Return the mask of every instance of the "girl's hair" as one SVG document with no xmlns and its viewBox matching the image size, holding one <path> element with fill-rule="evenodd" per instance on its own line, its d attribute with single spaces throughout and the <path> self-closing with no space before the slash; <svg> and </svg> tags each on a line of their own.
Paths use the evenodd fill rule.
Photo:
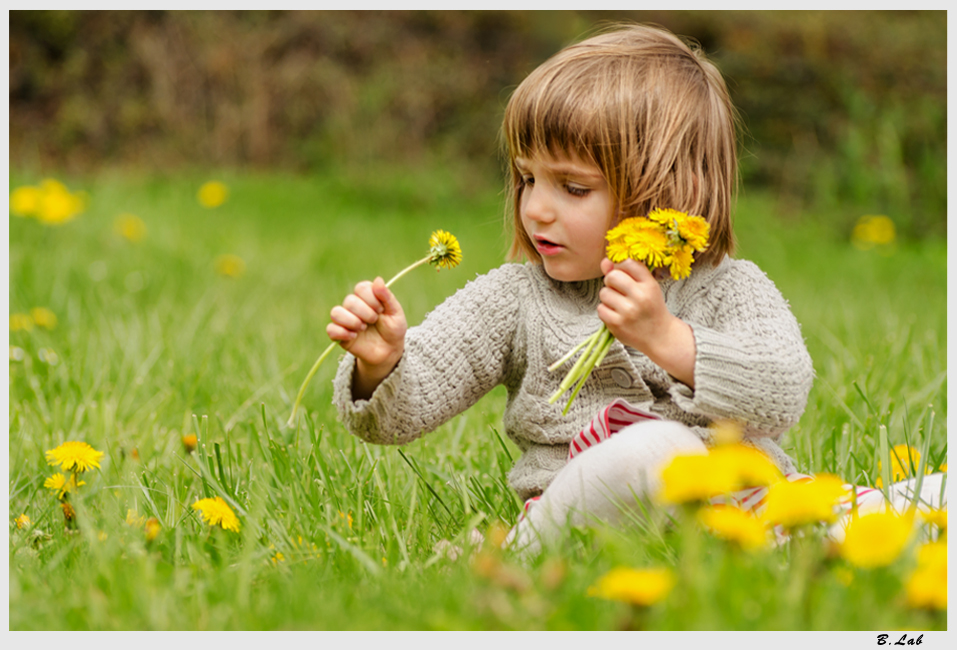
<svg viewBox="0 0 957 650">
<path fill-rule="evenodd" d="M 731 224 L 731 205 L 737 182 L 736 132 L 737 116 L 720 73 L 700 52 L 663 28 L 629 24 L 566 47 L 533 71 L 514 91 L 506 108 L 502 130 L 510 167 L 508 186 L 514 233 L 509 259 L 525 256 L 532 261 L 542 260 L 520 222 L 520 203 L 523 184 L 514 159 L 548 152 L 559 157 L 571 152 L 600 169 L 608 183 L 620 218 L 648 214 L 653 208 L 669 208 L 705 217 L 710 225 L 710 245 L 695 261 L 715 264 L 734 251 L 735 244 Z"/>
</svg>

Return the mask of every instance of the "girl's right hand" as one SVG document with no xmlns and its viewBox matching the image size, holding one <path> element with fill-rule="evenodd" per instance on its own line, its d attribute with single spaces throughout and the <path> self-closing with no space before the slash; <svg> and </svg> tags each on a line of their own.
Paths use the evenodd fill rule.
<svg viewBox="0 0 957 650">
<path fill-rule="evenodd" d="M 331 322 L 326 329 L 327 335 L 356 357 L 357 364 L 353 385 L 353 398 L 358 399 L 367 398 L 398 363 L 404 351 L 404 339 L 407 329 L 407 324 L 402 307 L 380 276 L 372 282 L 364 281 L 356 285 L 354 292 L 346 297 L 341 304 L 331 310 Z"/>
</svg>

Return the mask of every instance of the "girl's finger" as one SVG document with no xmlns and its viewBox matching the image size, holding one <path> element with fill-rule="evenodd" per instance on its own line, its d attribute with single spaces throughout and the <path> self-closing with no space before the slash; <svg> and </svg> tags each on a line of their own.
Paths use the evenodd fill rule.
<svg viewBox="0 0 957 650">
<path fill-rule="evenodd" d="M 374 282 L 365 281 L 357 284 L 354 291 L 354 295 L 358 297 L 377 313 L 382 313 L 384 309 L 382 302 L 376 295 L 374 288 Z M 381 282 L 381 278 L 376 278 L 376 282 Z"/>
<path fill-rule="evenodd" d="M 359 318 L 356 314 L 342 306 L 336 306 L 331 310 L 330 315 L 332 323 L 350 331 L 357 332 L 364 331 L 368 326 L 364 321 Z"/>
<path fill-rule="evenodd" d="M 368 324 L 372 324 L 376 322 L 380 312 L 374 307 L 368 304 L 368 302 L 354 294 L 351 294 L 343 300 L 342 307 L 353 314 L 362 321 Z"/>
<path fill-rule="evenodd" d="M 385 284 L 382 278 L 377 278 L 371 287 L 376 297 L 383 308 L 382 313 L 389 315 L 402 313 L 402 307 L 394 295 Z"/>
<path fill-rule="evenodd" d="M 637 281 L 642 282 L 655 279 L 645 264 L 632 259 L 627 259 L 622 262 L 615 265 L 615 268 L 623 271 Z"/>
<path fill-rule="evenodd" d="M 326 328 L 326 332 L 329 338 L 335 341 L 348 342 L 353 340 L 358 336 L 356 332 L 347 329 L 333 323 L 329 323 Z"/>
</svg>

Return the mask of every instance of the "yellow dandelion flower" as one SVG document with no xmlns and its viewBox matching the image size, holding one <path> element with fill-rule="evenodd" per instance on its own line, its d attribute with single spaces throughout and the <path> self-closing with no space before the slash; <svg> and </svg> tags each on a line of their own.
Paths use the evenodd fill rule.
<svg viewBox="0 0 957 650">
<path fill-rule="evenodd" d="M 674 457 L 662 473 L 662 488 L 658 496 L 661 501 L 674 504 L 701 501 L 706 501 L 717 495 L 729 493 L 741 487 L 733 465 L 725 462 L 716 462 L 711 453 L 699 455 L 682 455 Z"/>
<path fill-rule="evenodd" d="M 918 565 L 909 577 L 905 585 L 906 603 L 912 608 L 935 609 L 942 610 L 947 608 L 947 548 L 945 542 L 934 542 L 920 547 L 918 551 Z"/>
<path fill-rule="evenodd" d="M 704 508 L 698 512 L 698 520 L 713 534 L 718 537 L 734 543 L 746 550 L 755 550 L 768 545 L 767 527 L 755 516 L 738 508 L 729 506 L 716 507 Z"/>
<path fill-rule="evenodd" d="M 844 541 L 840 546 L 840 553 L 848 562 L 858 567 L 867 569 L 889 565 L 901 554 L 911 535 L 913 520 L 911 516 L 900 516 L 892 512 L 879 512 L 854 518 L 848 526 Z"/>
<path fill-rule="evenodd" d="M 941 509 L 932 509 L 924 511 L 924 510 L 919 511 L 919 514 L 925 523 L 935 526 L 942 531 L 946 531 L 947 527 L 947 508 Z"/>
<path fill-rule="evenodd" d="M 52 490 L 59 500 L 63 500 L 68 493 L 77 491 L 78 487 L 86 484 L 85 481 L 77 481 L 76 474 L 71 474 L 68 479 L 63 473 L 57 473 L 44 480 L 44 487 Z"/>
<path fill-rule="evenodd" d="M 663 600 L 670 592 L 674 586 L 675 580 L 671 571 L 665 568 L 641 569 L 636 569 L 624 567 L 616 567 L 600 578 L 587 591 L 588 596 L 620 601 L 643 607 L 647 607 Z"/>
<path fill-rule="evenodd" d="M 639 244 L 646 239 L 663 233 L 659 225 L 643 217 L 631 217 L 623 220 L 617 225 L 606 233 L 606 239 L 608 243 L 606 254 L 610 260 L 616 263 L 622 262 L 626 259 L 634 257 L 632 250 L 633 244 Z M 659 246 L 667 243 L 666 237 L 658 238 Z"/>
<path fill-rule="evenodd" d="M 132 509 L 128 509 L 125 521 L 126 524 L 133 527 L 138 527 L 144 525 L 145 521 L 145 517 L 139 515 L 136 511 Z"/>
<path fill-rule="evenodd" d="M 918 450 L 905 444 L 899 444 L 894 447 L 890 454 L 890 475 L 891 482 L 896 482 L 913 476 L 916 472 L 919 465 L 921 456 Z M 878 465 L 878 477 L 875 482 L 876 487 L 882 487 L 883 483 L 882 476 L 883 463 L 879 458 Z M 933 470 L 928 466 L 925 470 L 925 474 L 930 474 Z"/>
<path fill-rule="evenodd" d="M 85 202 L 82 195 L 71 193 L 64 184 L 54 179 L 45 179 L 41 184 L 41 192 L 37 209 L 37 217 L 39 221 L 49 225 L 58 225 L 68 222 L 85 209 Z"/>
<path fill-rule="evenodd" d="M 706 249 L 710 233 L 710 225 L 703 217 L 697 216 L 690 216 L 683 213 L 678 213 L 675 220 L 679 237 L 684 241 L 694 250 L 700 252 Z"/>
<path fill-rule="evenodd" d="M 15 189 L 10 195 L 10 212 L 19 217 L 33 217 L 38 214 L 40 199 L 42 194 L 39 188 L 32 186 L 22 186 Z"/>
<path fill-rule="evenodd" d="M 746 487 L 770 485 L 782 480 L 783 476 L 780 471 L 765 454 L 752 447 L 741 444 L 716 446 L 709 453 L 713 462 L 726 465 L 733 473 L 737 489 Z"/>
<path fill-rule="evenodd" d="M 938 470 L 940 472 L 946 473 L 947 471 L 947 463 L 942 463 Z"/>
<path fill-rule="evenodd" d="M 161 531 L 162 527 L 159 521 L 156 517 L 152 517 L 146 520 L 144 527 L 145 537 L 148 542 L 151 542 L 157 538 Z"/>
<path fill-rule="evenodd" d="M 228 188 L 224 183 L 217 181 L 210 181 L 203 184 L 199 189 L 197 193 L 197 199 L 201 205 L 207 208 L 214 208 L 223 204 L 228 199 Z"/>
<path fill-rule="evenodd" d="M 629 257 L 643 263 L 651 270 L 665 265 L 669 255 L 669 241 L 666 233 L 656 229 L 640 228 L 626 234 L 625 240 L 628 245 Z"/>
<path fill-rule="evenodd" d="M 457 239 L 454 235 L 443 230 L 436 230 L 431 235 L 429 240 L 430 256 L 429 263 L 438 268 L 452 269 L 462 261 L 462 255 L 461 248 Z"/>
<path fill-rule="evenodd" d="M 32 522 L 28 515 L 24 513 L 14 519 L 17 529 L 22 529 L 30 526 Z"/>
<path fill-rule="evenodd" d="M 30 315 L 34 323 L 38 326 L 52 331 L 56 326 L 58 321 L 56 315 L 52 311 L 47 308 L 41 307 L 35 307 L 30 310 Z"/>
<path fill-rule="evenodd" d="M 885 215 L 863 215 L 857 222 L 852 232 L 851 239 L 854 246 L 861 250 L 867 250 L 876 246 L 886 246 L 893 243 L 896 238 L 896 229 L 893 221 Z"/>
<path fill-rule="evenodd" d="M 72 470 L 76 472 L 84 472 L 93 467 L 100 467 L 99 460 L 105 453 L 97 451 L 86 442 L 76 441 L 68 441 L 53 449 L 45 452 L 48 464 L 53 465 L 59 465 L 64 470 Z"/>
<path fill-rule="evenodd" d="M 719 420 L 714 420 L 709 427 L 715 446 L 721 446 L 733 444 L 740 442 L 743 437 L 743 432 L 740 424 L 732 420 L 724 419 Z"/>
<path fill-rule="evenodd" d="M 215 271 L 224 277 L 238 278 L 245 272 L 246 264 L 242 258 L 233 254 L 224 254 L 217 257 L 214 263 Z"/>
<path fill-rule="evenodd" d="M 138 216 L 128 213 L 122 213 L 114 220 L 114 229 L 116 233 L 131 242 L 136 243 L 141 241 L 145 238 L 147 230 L 144 222 Z"/>
<path fill-rule="evenodd" d="M 186 453 L 189 454 L 196 450 L 198 444 L 198 440 L 196 434 L 192 433 L 181 436 L 181 440 L 184 447 Z"/>
<path fill-rule="evenodd" d="M 685 246 L 677 249 L 672 249 L 665 259 L 665 263 L 669 268 L 670 275 L 675 280 L 680 280 L 686 278 L 690 275 L 693 261 L 693 249 L 689 246 Z"/>
<path fill-rule="evenodd" d="M 10 314 L 10 324 L 9 328 L 11 332 L 22 331 L 30 331 L 33 329 L 34 325 L 33 319 L 27 314 L 19 313 Z"/>
<path fill-rule="evenodd" d="M 839 500 L 848 493 L 841 478 L 828 474 L 820 474 L 810 481 L 781 481 L 770 486 L 766 499 L 766 508 L 762 516 L 764 520 L 772 524 L 779 524 L 786 528 L 792 528 L 796 526 L 821 522 L 832 522 L 837 518 L 836 506 Z"/>
<path fill-rule="evenodd" d="M 240 524 L 238 519 L 227 503 L 221 497 L 217 496 L 212 498 L 207 498 L 199 500 L 192 505 L 193 509 L 199 511 L 206 522 L 212 526 L 220 525 L 223 529 L 238 533 Z"/>
<path fill-rule="evenodd" d="M 277 565 L 281 562 L 285 562 L 285 557 L 283 553 L 279 551 L 275 551 L 277 552 L 271 557 L 271 560 L 274 565 Z"/>
</svg>

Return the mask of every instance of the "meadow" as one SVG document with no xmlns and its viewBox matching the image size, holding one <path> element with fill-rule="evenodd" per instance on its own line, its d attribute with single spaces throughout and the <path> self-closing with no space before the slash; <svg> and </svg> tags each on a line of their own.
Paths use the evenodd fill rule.
<svg viewBox="0 0 957 650">
<path fill-rule="evenodd" d="M 458 236 L 465 258 L 455 270 L 417 269 L 394 287 L 412 324 L 473 277 L 502 263 L 506 246 L 500 188 L 448 170 L 384 170 L 314 175 L 104 172 L 60 181 L 84 196 L 85 210 L 61 225 L 10 215 L 9 534 L 9 624 L 11 630 L 353 630 L 358 629 L 945 630 L 946 611 L 909 602 L 906 587 L 919 561 L 916 539 L 887 567 L 857 567 L 811 533 L 784 546 L 748 551 L 696 528 L 693 518 L 655 513 L 623 529 L 572 530 L 560 546 L 524 561 L 492 544 L 472 542 L 473 528 L 495 541 L 516 520 L 522 506 L 504 478 L 519 451 L 500 430 L 505 394 L 501 387 L 430 435 L 401 448 L 366 445 L 342 429 L 330 401 L 337 351 L 311 382 L 297 427 L 285 426 L 301 380 L 327 341 L 328 312 L 360 279 L 391 275 L 426 253 L 429 234 L 439 227 Z M 799 215 L 768 195 L 744 191 L 737 206 L 738 255 L 761 265 L 789 301 L 802 327 L 817 375 L 805 415 L 783 442 L 804 473 L 829 472 L 861 485 L 877 481 L 882 450 L 904 443 L 922 451 L 921 468 L 946 465 L 946 241 L 902 239 L 864 249 L 852 245 L 846 213 Z M 614 567 L 667 568 L 675 578 L 671 592 L 647 607 L 595 596 L 591 587 Z M 69 495 L 70 522 L 47 481 L 55 471 L 44 454 L 66 441 L 83 441 L 104 454 Z M 207 524 L 192 504 L 218 495 L 238 517 L 237 531 Z M 201 184 L 215 178 L 229 190 L 224 202 L 208 208 L 196 199 Z M 13 170 L 9 189 L 40 182 L 42 177 Z M 442 550 L 443 539 L 464 550 L 456 556 Z"/>
</svg>

